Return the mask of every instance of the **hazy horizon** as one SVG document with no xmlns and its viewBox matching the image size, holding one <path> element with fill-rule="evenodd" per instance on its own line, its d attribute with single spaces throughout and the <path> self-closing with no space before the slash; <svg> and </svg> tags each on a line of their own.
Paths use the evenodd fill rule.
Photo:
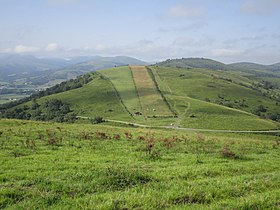
<svg viewBox="0 0 280 210">
<path fill-rule="evenodd" d="M 238 0 L 234 1 L 226 0 L 152 0 L 132 1 L 122 0 L 118 1 L 106 0 L 102 1 L 92 0 L 43 0 L 39 1 L 31 0 L 24 1 L 14 0 L 2 0 L 0 4 L 1 12 L 0 17 L 0 53 L 27 55 L 33 55 L 39 57 L 67 57 L 88 55 L 111 56 L 128 56 L 149 62 L 161 61 L 166 59 L 188 57 L 201 57 L 213 59 L 224 63 L 243 62 L 251 62 L 263 64 L 272 64 L 280 62 L 280 1 L 276 0 Z"/>
</svg>

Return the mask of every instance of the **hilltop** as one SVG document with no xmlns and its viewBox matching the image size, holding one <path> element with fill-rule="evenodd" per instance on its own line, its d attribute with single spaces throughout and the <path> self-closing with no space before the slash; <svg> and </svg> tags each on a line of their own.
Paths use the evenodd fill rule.
<svg viewBox="0 0 280 210">
<path fill-rule="evenodd" d="M 227 69 L 227 65 L 223 63 L 213 60 L 205 58 L 183 58 L 181 59 L 169 59 L 165 61 L 156 64 L 156 65 L 169 67 L 182 68 L 201 68 L 219 70 L 223 70 Z"/>
</svg>

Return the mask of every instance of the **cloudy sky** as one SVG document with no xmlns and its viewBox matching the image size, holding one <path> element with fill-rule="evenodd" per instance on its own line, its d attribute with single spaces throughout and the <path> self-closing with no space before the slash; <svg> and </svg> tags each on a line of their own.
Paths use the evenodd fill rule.
<svg viewBox="0 0 280 210">
<path fill-rule="evenodd" d="M 280 62 L 280 0 L 23 0 L 0 0 L 0 53 L 30 54 L 40 56 L 58 56 L 63 57 L 81 55 L 100 55 L 105 56 L 124 55 L 131 56 L 148 61 L 156 61 L 170 58 L 193 57 L 205 57 L 215 59 L 227 63 L 241 61 L 248 61 L 269 64 Z"/>
</svg>

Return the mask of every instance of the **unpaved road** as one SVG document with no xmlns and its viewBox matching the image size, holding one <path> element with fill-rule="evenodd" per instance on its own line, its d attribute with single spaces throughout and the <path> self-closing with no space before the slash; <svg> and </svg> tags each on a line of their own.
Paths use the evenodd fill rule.
<svg viewBox="0 0 280 210">
<path fill-rule="evenodd" d="M 223 133 L 280 133 L 280 130 L 241 130 L 219 130 L 205 129 L 187 128 L 180 127 L 176 126 L 155 126 L 143 125 L 141 124 L 124 121 L 114 120 L 109 119 L 105 119 L 106 122 L 113 122 L 128 125 L 145 128 L 155 128 L 179 130 L 192 131 L 200 132 L 204 132 Z M 76 117 L 84 119 L 89 119 L 89 117 L 79 116 Z"/>
</svg>

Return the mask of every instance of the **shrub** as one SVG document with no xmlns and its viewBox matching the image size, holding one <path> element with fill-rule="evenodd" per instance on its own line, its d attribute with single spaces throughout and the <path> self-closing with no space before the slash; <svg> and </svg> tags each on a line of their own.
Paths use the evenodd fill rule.
<svg viewBox="0 0 280 210">
<path fill-rule="evenodd" d="M 93 124 L 99 124 L 103 122 L 104 122 L 106 121 L 102 118 L 104 117 L 98 116 L 95 117 L 90 119 L 90 122 Z"/>
<path fill-rule="evenodd" d="M 221 150 L 221 153 L 222 157 L 230 158 L 234 158 L 232 159 L 236 158 L 236 154 L 230 149 L 229 145 L 225 144 Z"/>
</svg>

